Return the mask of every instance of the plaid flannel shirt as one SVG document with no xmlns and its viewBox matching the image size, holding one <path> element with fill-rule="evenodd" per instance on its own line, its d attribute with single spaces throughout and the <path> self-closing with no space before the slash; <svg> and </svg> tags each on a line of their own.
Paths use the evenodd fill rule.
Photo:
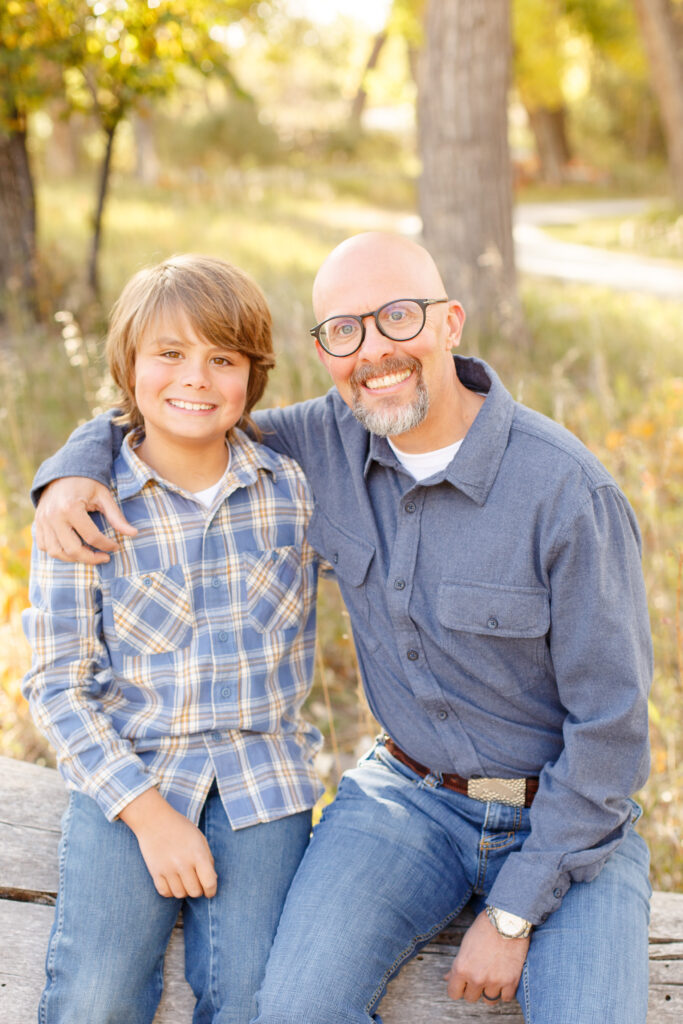
<svg viewBox="0 0 683 1024">
<path fill-rule="evenodd" d="M 24 628 L 33 650 L 33 664 L 22 685 L 36 723 L 54 745 L 66 784 L 94 798 L 110 821 L 133 799 L 156 784 L 171 805 L 196 823 L 214 777 L 233 829 L 310 809 L 322 791 L 311 762 L 321 743 L 318 731 L 303 721 L 299 712 L 312 680 L 315 637 L 315 605 L 318 557 L 303 537 L 312 509 L 312 497 L 299 465 L 235 432 L 230 464 L 210 508 L 203 507 L 191 494 L 159 478 L 133 451 L 141 433 L 129 437 L 115 463 L 111 487 L 127 519 L 139 529 L 135 539 L 116 535 L 121 548 L 106 565 L 63 564 L 33 547 L 29 608 L 24 614 Z M 93 516 L 107 535 L 115 535 L 102 516 Z"/>
</svg>

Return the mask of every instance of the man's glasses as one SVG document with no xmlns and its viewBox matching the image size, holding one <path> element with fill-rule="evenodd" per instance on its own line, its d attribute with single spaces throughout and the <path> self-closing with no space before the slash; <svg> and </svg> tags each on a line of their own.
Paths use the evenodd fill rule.
<svg viewBox="0 0 683 1024">
<path fill-rule="evenodd" d="M 360 348 L 365 337 L 365 329 L 364 320 L 370 316 L 374 318 L 378 331 L 384 336 L 393 341 L 407 341 L 417 336 L 425 325 L 427 306 L 447 302 L 447 298 L 440 299 L 399 299 L 384 304 L 376 310 L 357 315 L 341 315 L 328 318 L 310 330 L 310 334 L 315 337 L 325 351 L 332 356 L 341 357 L 351 355 Z"/>
</svg>

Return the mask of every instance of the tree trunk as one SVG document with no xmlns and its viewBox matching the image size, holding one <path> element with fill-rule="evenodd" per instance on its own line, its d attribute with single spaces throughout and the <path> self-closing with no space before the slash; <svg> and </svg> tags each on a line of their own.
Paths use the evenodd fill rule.
<svg viewBox="0 0 683 1024">
<path fill-rule="evenodd" d="M 34 188 L 27 148 L 26 128 L 24 119 L 15 111 L 12 119 L 13 129 L 9 131 L 0 130 L 0 292 L 5 293 L 0 298 L 0 317 L 2 319 L 6 296 L 9 304 L 37 316 L 36 271 L 36 212 Z"/>
<path fill-rule="evenodd" d="M 533 108 L 527 107 L 526 110 L 532 132 L 534 136 L 542 180 L 547 183 L 558 184 L 564 180 L 564 169 L 571 157 L 566 132 L 566 112 L 564 107 L 553 109 L 542 107 Z"/>
<path fill-rule="evenodd" d="M 98 264 L 101 239 L 104 209 L 108 190 L 115 133 L 119 122 L 115 122 L 114 124 L 106 128 L 106 146 L 101 168 L 96 209 L 93 221 L 93 234 L 91 246 L 91 253 L 88 268 L 88 283 L 94 296 L 100 297 Z"/>
<path fill-rule="evenodd" d="M 461 300 L 469 319 L 467 341 L 475 341 L 481 335 L 518 336 L 523 322 L 517 294 L 512 231 L 512 175 L 507 133 L 507 97 L 511 51 L 509 0 L 429 0 L 426 19 L 426 45 L 421 65 L 418 107 L 418 130 L 423 169 L 419 185 L 420 209 L 423 221 L 425 242 L 440 267 L 449 296 Z"/>
<path fill-rule="evenodd" d="M 682 14 L 675 12 L 670 0 L 633 0 L 640 25 L 643 43 L 650 64 L 652 85 L 658 102 L 666 139 L 669 167 L 675 197 L 678 203 L 683 204 L 683 37 Z"/>
<path fill-rule="evenodd" d="M 367 76 L 376 66 L 387 38 L 387 32 L 383 30 L 375 34 L 370 54 L 367 61 L 355 96 L 353 100 L 349 117 L 348 126 L 352 133 L 359 134 L 361 129 L 362 116 L 366 105 L 367 93 L 365 86 Z"/>
</svg>

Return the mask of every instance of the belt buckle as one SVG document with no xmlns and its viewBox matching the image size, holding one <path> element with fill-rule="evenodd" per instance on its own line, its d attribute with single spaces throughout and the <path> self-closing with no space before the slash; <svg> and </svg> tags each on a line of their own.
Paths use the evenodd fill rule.
<svg viewBox="0 0 683 1024">
<path fill-rule="evenodd" d="M 495 802 L 510 806 L 524 807 L 526 796 L 526 778 L 515 779 L 493 778 L 472 778 L 467 781 L 467 795 L 472 798 L 484 802 Z"/>
</svg>

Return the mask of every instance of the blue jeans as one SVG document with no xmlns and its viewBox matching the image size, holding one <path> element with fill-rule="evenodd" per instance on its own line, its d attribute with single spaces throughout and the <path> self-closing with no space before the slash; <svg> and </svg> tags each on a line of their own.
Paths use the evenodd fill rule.
<svg viewBox="0 0 683 1024">
<path fill-rule="evenodd" d="M 264 968 L 287 891 L 306 846 L 310 831 L 310 811 L 233 832 L 214 784 L 198 822 L 210 845 L 218 877 L 218 892 L 214 898 L 165 899 L 156 892 L 133 833 L 121 822 L 108 822 L 93 799 L 72 792 L 62 824 L 59 892 L 46 961 L 47 981 L 39 1007 L 38 1024 L 151 1024 L 162 992 L 164 953 L 181 906 L 186 954 L 186 975 L 197 999 L 193 1024 L 248 1024 L 255 1011 L 254 995 L 262 980 Z"/>
<path fill-rule="evenodd" d="M 335 801 L 324 811 L 288 895 L 257 1002 L 259 1011 L 254 1024 L 365 1024 L 382 1021 L 377 1008 L 390 978 L 473 899 L 480 910 L 504 860 L 528 836 L 529 816 L 526 809 L 476 801 L 447 789 L 431 787 L 379 745 L 357 767 L 344 775 Z M 646 844 L 632 829 L 593 882 L 572 884 L 559 909 L 534 931 L 517 995 L 528 1024 L 645 1024 L 648 990 L 649 859 Z"/>
</svg>

